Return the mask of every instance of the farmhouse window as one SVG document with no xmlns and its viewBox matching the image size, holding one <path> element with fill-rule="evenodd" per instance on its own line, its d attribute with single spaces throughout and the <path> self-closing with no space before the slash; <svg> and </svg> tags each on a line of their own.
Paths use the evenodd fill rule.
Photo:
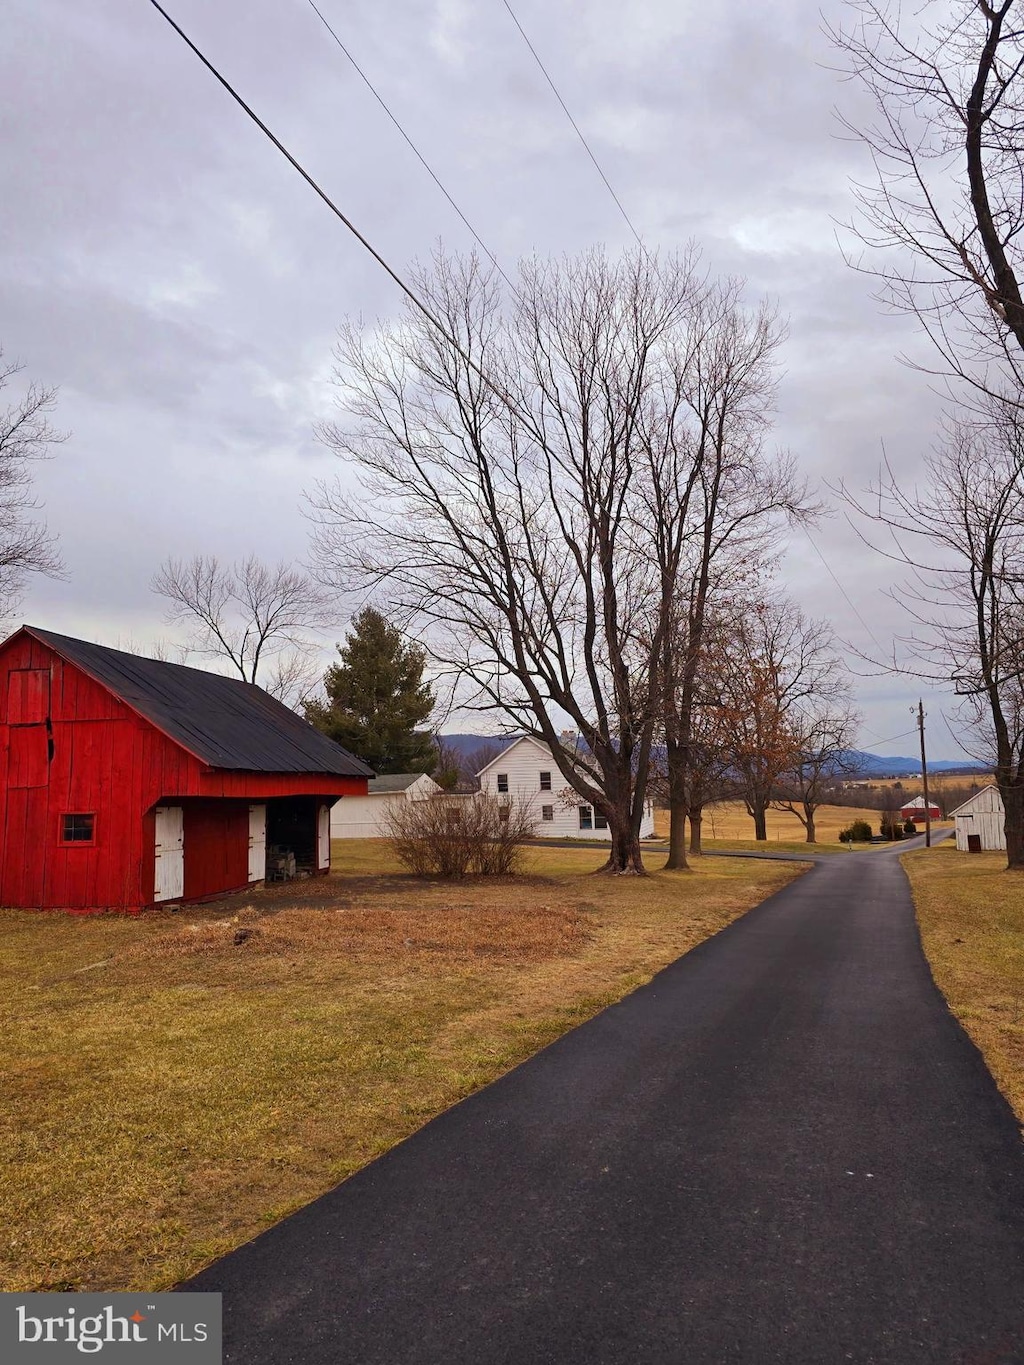
<svg viewBox="0 0 1024 1365">
<path fill-rule="evenodd" d="M 579 828 L 582 830 L 589 830 L 593 828 L 593 811 L 590 805 L 581 805 L 579 808 Z"/>
<path fill-rule="evenodd" d="M 508 793 L 509 789 L 507 773 L 500 773 L 496 774 L 497 790 L 500 793 Z"/>
<path fill-rule="evenodd" d="M 554 809 L 553 805 L 542 805 L 542 820 L 545 822 L 553 822 L 554 818 Z"/>
<path fill-rule="evenodd" d="M 498 811 L 498 818 L 500 823 L 504 824 L 508 822 L 509 816 L 509 808 L 506 806 L 501 806 Z"/>
<path fill-rule="evenodd" d="M 61 842 L 66 844 L 75 843 L 94 843 L 94 826 L 95 816 L 91 813 L 70 813 L 61 815 Z"/>
<path fill-rule="evenodd" d="M 594 828 L 603 830 L 608 828 L 607 817 L 602 813 L 595 811 L 594 820 Z"/>
<path fill-rule="evenodd" d="M 541 771 L 539 774 L 539 783 L 541 791 L 551 791 L 551 771 Z"/>
</svg>

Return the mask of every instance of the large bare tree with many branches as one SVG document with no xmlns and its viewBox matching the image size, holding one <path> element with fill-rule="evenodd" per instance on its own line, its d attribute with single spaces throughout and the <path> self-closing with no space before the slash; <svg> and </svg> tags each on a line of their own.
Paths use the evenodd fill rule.
<svg viewBox="0 0 1024 1365">
<path fill-rule="evenodd" d="M 415 283 L 439 327 L 414 312 L 369 334 L 349 325 L 341 336 L 338 377 L 347 418 L 324 429 L 325 438 L 360 474 L 360 496 L 339 484 L 322 486 L 313 499 L 318 563 L 329 582 L 385 594 L 391 609 L 417 625 L 436 660 L 460 686 L 462 705 L 496 713 L 508 728 L 544 739 L 567 785 L 606 816 L 611 836 L 610 871 L 642 871 L 639 836 L 654 737 L 664 718 L 665 643 L 682 574 L 692 565 L 713 484 L 729 504 L 739 503 L 746 468 L 733 446 L 715 474 L 712 424 L 723 416 L 713 402 L 701 401 L 699 376 L 730 337 L 743 339 L 751 370 L 762 374 L 778 333 L 770 310 L 742 311 L 737 286 L 708 283 L 689 254 L 656 258 L 644 252 L 613 261 L 597 250 L 571 260 L 524 262 L 513 297 L 503 299 L 496 274 L 473 258 L 457 261 L 438 255 Z"/>
<path fill-rule="evenodd" d="M 872 97 L 878 117 L 871 126 L 847 124 L 872 152 L 876 181 L 860 190 L 860 236 L 868 246 L 885 250 L 881 266 L 867 266 L 881 278 L 887 300 L 917 315 L 940 354 L 940 369 L 969 397 L 949 421 L 948 440 L 930 461 L 923 489 L 902 487 L 888 466 L 867 496 L 846 498 L 887 534 L 883 547 L 904 569 L 915 626 L 906 642 L 910 668 L 935 681 L 952 682 L 994 760 L 1005 811 L 1009 867 L 1024 868 L 1024 722 L 1019 661 L 1024 624 L 1018 600 L 1021 510 L 1021 411 L 1024 392 L 1024 247 L 1024 25 L 1019 0 L 958 0 L 912 8 L 866 0 L 850 0 L 853 22 L 832 32 L 851 74 Z"/>
<path fill-rule="evenodd" d="M 854 228 L 866 246 L 883 251 L 857 263 L 878 278 L 886 301 L 917 316 L 937 349 L 943 370 L 980 390 L 1019 393 L 1024 375 L 1024 303 L 1021 286 L 1024 199 L 1024 32 L 1017 0 L 941 0 L 914 6 L 870 0 L 848 0 L 849 23 L 828 30 L 852 79 L 866 91 L 876 111 L 874 120 L 846 118 L 846 130 L 868 146 L 874 169 L 873 179 L 857 187 L 860 212 Z"/>
</svg>

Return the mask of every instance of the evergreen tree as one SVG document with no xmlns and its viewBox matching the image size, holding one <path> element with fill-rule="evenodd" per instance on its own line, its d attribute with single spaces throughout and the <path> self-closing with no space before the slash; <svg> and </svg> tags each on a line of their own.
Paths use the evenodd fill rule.
<svg viewBox="0 0 1024 1365">
<path fill-rule="evenodd" d="M 355 616 L 344 644 L 338 646 L 340 662 L 327 669 L 323 680 L 328 702 L 312 701 L 305 705 L 307 719 L 330 737 L 371 766 L 378 775 L 405 772 L 432 772 L 438 757 L 430 733 L 416 729 L 428 719 L 436 701 L 429 685 L 423 681 L 426 654 L 420 647 L 404 640 L 402 634 L 379 612 L 368 606 Z"/>
</svg>

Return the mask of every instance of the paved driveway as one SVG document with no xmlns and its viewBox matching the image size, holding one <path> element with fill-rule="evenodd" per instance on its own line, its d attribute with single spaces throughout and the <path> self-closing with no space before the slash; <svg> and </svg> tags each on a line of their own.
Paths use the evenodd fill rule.
<svg viewBox="0 0 1024 1365">
<path fill-rule="evenodd" d="M 651 983 L 454 1109 L 329 1194 L 183 1285 L 225 1293 L 227 1360 L 248 1365 L 556 1365 L 885 1362 L 889 1365 L 989 1365 L 1024 1361 L 1024 1164 L 1018 1128 L 977 1053 L 945 1007 L 921 954 L 907 883 L 894 850 L 823 858 L 808 874 L 657 976 Z"/>
</svg>

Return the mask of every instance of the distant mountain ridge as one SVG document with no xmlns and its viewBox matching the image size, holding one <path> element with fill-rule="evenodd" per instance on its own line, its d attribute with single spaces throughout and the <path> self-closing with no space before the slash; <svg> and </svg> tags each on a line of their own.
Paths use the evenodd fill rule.
<svg viewBox="0 0 1024 1365">
<path fill-rule="evenodd" d="M 920 758 L 901 756 L 885 756 L 858 750 L 848 750 L 844 756 L 843 768 L 849 770 L 850 777 L 905 777 L 920 774 Z M 444 741 L 463 761 L 475 752 L 491 748 L 499 751 L 514 742 L 518 736 L 500 736 L 457 733 L 441 735 Z M 961 772 L 966 775 L 989 772 L 988 767 L 965 760 L 929 759 L 928 765 L 929 771 L 949 773 Z"/>
<path fill-rule="evenodd" d="M 877 776 L 890 776 L 899 777 L 921 774 L 920 757 L 884 756 L 863 751 L 851 750 L 844 756 L 844 763 L 854 768 L 857 774 L 864 777 Z M 961 772 L 965 775 L 990 772 L 988 767 L 965 759 L 955 760 L 945 760 L 928 758 L 928 772 Z"/>
</svg>

